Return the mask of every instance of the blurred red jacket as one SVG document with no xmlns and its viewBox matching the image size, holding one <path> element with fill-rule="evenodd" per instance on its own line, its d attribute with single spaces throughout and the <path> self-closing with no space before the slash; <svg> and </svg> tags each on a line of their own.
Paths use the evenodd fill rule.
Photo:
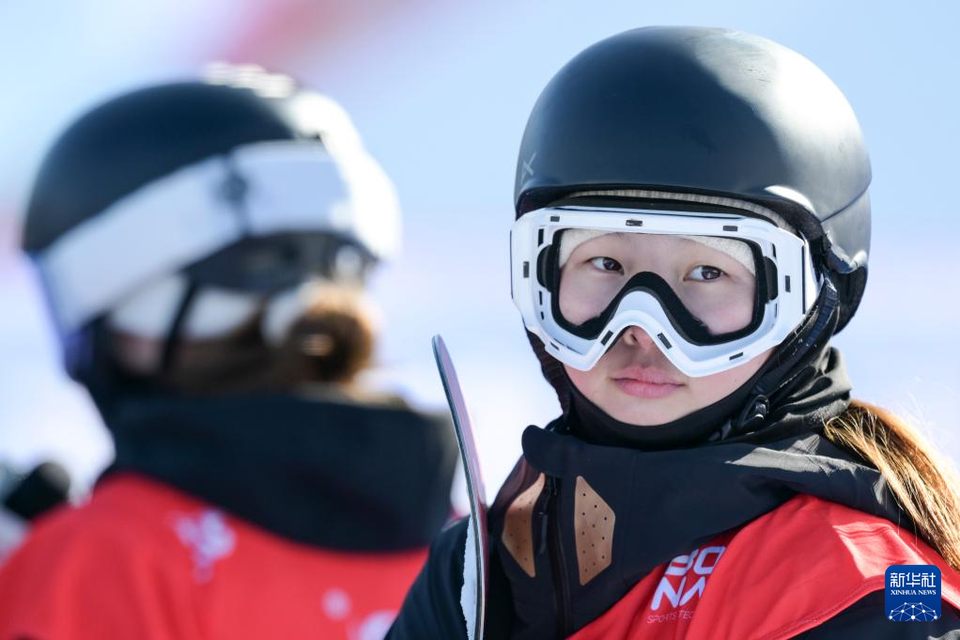
<svg viewBox="0 0 960 640">
<path fill-rule="evenodd" d="M 0 640 L 68 640 L 120 638 L 143 640 L 213 638 L 308 638 L 370 640 L 383 638 L 426 557 L 426 549 L 391 553 L 336 552 L 291 542 L 222 512 L 190 496 L 136 474 L 123 473 L 101 482 L 88 503 L 78 508 L 61 508 L 40 520 L 26 542 L 0 572 Z"/>
</svg>

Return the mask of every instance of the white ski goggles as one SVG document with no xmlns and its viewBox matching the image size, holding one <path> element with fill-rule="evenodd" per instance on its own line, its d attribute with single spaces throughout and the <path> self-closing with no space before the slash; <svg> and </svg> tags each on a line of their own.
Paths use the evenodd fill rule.
<svg viewBox="0 0 960 640">
<path fill-rule="evenodd" d="M 815 301 L 820 290 L 806 241 L 766 220 L 727 211 L 684 211 L 574 206 L 536 209 L 516 220 L 511 231 L 511 294 L 527 328 L 541 339 L 549 355 L 578 370 L 590 370 L 629 326 L 641 327 L 676 368 L 691 377 L 707 376 L 737 367 L 780 343 L 799 325 Z"/>
</svg>

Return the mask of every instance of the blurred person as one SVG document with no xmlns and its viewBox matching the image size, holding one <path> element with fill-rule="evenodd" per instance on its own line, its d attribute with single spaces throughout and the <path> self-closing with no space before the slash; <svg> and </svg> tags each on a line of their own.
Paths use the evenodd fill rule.
<svg viewBox="0 0 960 640">
<path fill-rule="evenodd" d="M 529 118 L 519 154 L 511 244 L 512 294 L 544 374 L 559 396 L 563 414 L 544 428 L 528 427 L 522 435 L 523 455 L 489 510 L 490 570 L 485 637 L 500 639 L 601 639 L 960 638 L 960 510 L 954 473 L 915 430 L 888 411 L 854 400 L 841 356 L 829 340 L 852 319 L 865 289 L 870 238 L 869 159 L 854 112 L 836 86 L 806 58 L 765 38 L 721 29 L 664 27 L 630 30 L 590 46 L 562 68 L 544 89 Z M 394 640 L 472 638 L 473 592 L 479 589 L 466 520 L 440 534 L 388 637 Z M 942 574 L 941 610 L 885 608 L 885 573 L 891 565 L 934 565 Z"/>
<path fill-rule="evenodd" d="M 151 86 L 107 101 L 74 122 L 57 140 L 41 165 L 27 210 L 22 244 L 39 271 L 62 340 L 67 371 L 88 389 L 115 443 L 116 459 L 99 480 L 86 504 L 44 515 L 0 573 L 0 638 L 42 640 L 81 638 L 382 638 L 426 555 L 426 547 L 451 514 L 450 491 L 457 450 L 447 420 L 413 411 L 402 399 L 373 392 L 361 377 L 371 364 L 378 321 L 363 289 L 372 268 L 397 250 L 400 217 L 393 185 L 366 150 L 345 112 L 330 99 L 255 68 L 220 66 L 209 80 Z"/>
</svg>

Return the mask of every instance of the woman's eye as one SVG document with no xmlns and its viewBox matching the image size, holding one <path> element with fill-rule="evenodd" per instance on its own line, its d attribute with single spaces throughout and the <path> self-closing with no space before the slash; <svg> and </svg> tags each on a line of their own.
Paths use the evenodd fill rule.
<svg viewBox="0 0 960 640">
<path fill-rule="evenodd" d="M 694 267 L 688 275 L 688 278 L 699 281 L 710 281 L 720 278 L 724 273 L 721 269 L 707 265 L 699 265 Z"/>
<path fill-rule="evenodd" d="M 622 275 L 624 272 L 622 265 L 614 259 L 608 257 L 604 257 L 596 257 L 590 260 L 590 263 L 596 268 L 605 272 L 616 272 Z"/>
</svg>

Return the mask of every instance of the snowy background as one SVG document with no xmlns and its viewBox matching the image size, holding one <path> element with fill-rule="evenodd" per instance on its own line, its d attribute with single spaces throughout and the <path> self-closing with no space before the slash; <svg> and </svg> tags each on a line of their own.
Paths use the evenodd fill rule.
<svg viewBox="0 0 960 640">
<path fill-rule="evenodd" d="M 83 484 L 110 460 L 110 445 L 84 393 L 60 375 L 51 332 L 38 297 L 33 273 L 17 252 L 18 216 L 41 154 L 66 123 L 103 98 L 142 84 L 195 76 L 207 61 L 255 62 L 291 74 L 340 101 L 351 114 L 367 144 L 397 184 L 405 214 L 404 256 L 381 272 L 374 290 L 388 320 L 380 349 L 378 378 L 425 406 L 443 406 L 443 394 L 431 359 L 430 336 L 442 332 L 453 355 L 477 429 L 489 493 L 500 484 L 519 452 L 519 433 L 529 423 L 543 424 L 558 412 L 554 392 L 542 379 L 509 296 L 507 231 L 511 222 L 515 156 L 528 113 L 544 84 L 570 57 L 597 40 L 632 27 L 659 24 L 722 25 L 761 34 L 797 50 L 818 64 L 844 91 L 860 118 L 873 158 L 874 241 L 869 288 L 856 320 L 836 341 L 845 352 L 856 395 L 909 416 L 954 460 L 960 458 L 960 345 L 957 338 L 960 221 L 954 191 L 958 178 L 960 76 L 955 31 L 960 15 L 957 3 L 925 1 L 902 3 L 812 1 L 670 2 L 499 2 L 255 0 L 245 2 L 169 0 L 40 0 L 0 3 L 0 279 L 0 458 L 24 466 L 47 456 L 63 461 Z"/>
</svg>

